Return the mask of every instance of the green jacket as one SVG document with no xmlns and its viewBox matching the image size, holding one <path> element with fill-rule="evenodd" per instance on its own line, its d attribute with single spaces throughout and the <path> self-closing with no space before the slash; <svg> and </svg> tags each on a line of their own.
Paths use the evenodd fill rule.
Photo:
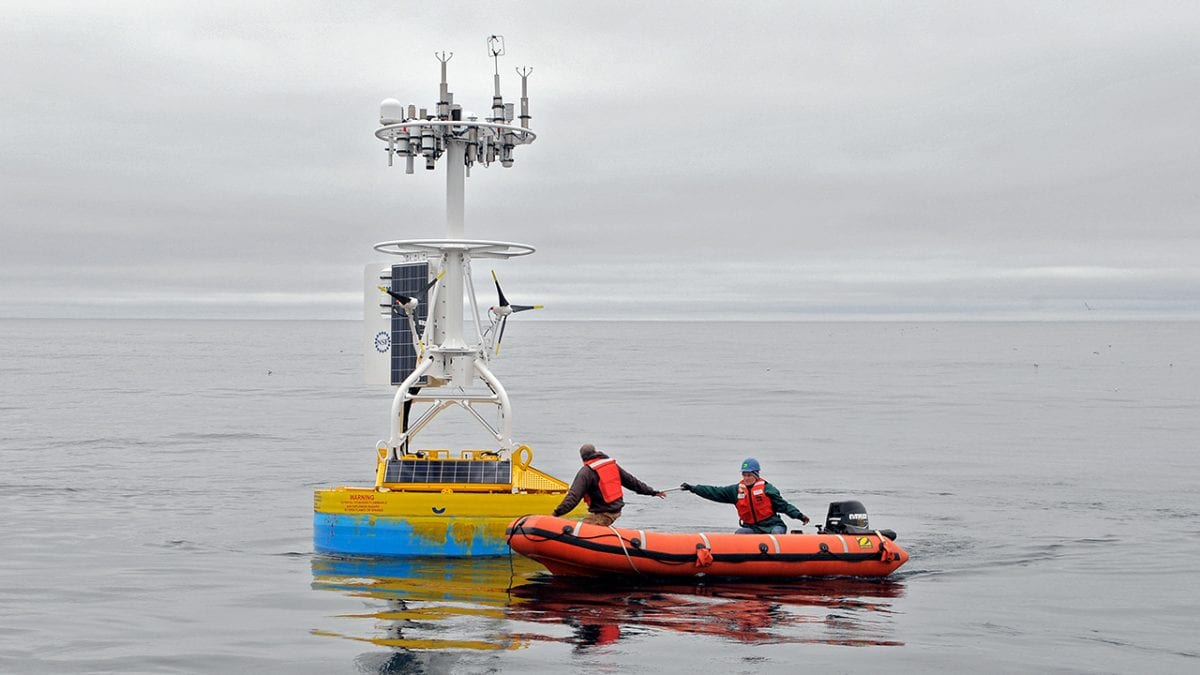
<svg viewBox="0 0 1200 675">
<path fill-rule="evenodd" d="M 754 524 L 741 523 L 742 526 L 754 529 L 767 534 L 773 527 L 786 525 L 779 514 L 784 514 L 799 521 L 804 518 L 804 514 L 796 507 L 785 500 L 775 486 L 768 482 L 764 485 L 764 492 L 770 499 L 776 514 L 764 520 Z M 736 504 L 739 483 L 726 486 L 692 485 L 690 491 L 703 498 L 713 501 L 723 503 Z"/>
</svg>

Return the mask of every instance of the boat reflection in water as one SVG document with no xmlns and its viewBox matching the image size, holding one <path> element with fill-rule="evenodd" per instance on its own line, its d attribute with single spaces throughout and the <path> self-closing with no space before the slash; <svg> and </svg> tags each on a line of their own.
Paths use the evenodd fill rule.
<svg viewBox="0 0 1200 675">
<path fill-rule="evenodd" d="M 741 643 L 817 643 L 851 645 L 901 645 L 891 637 L 891 600 L 903 593 L 901 582 L 871 579 L 822 579 L 789 581 L 785 583 L 707 582 L 703 584 L 635 585 L 573 580 L 548 577 L 514 587 L 509 617 L 527 621 L 564 623 L 576 628 L 576 643 L 583 646 L 613 643 L 625 634 L 666 631 L 706 636 Z"/>
<path fill-rule="evenodd" d="M 313 589 L 338 592 L 365 601 L 364 612 L 337 615 L 334 630 L 317 630 L 313 633 L 362 641 L 393 650 L 393 654 L 364 654 L 362 659 L 389 661 L 368 666 L 372 670 L 387 670 L 460 653 L 464 650 L 515 650 L 540 642 L 568 643 L 579 649 L 614 643 L 627 636 L 674 632 L 748 644 L 815 643 L 846 645 L 902 645 L 894 637 L 893 600 L 904 595 L 904 582 L 893 579 L 817 579 L 767 583 L 727 582 L 641 584 L 625 581 L 572 580 L 549 576 L 540 565 L 519 556 L 484 558 L 344 558 L 315 556 L 312 563 Z"/>
</svg>

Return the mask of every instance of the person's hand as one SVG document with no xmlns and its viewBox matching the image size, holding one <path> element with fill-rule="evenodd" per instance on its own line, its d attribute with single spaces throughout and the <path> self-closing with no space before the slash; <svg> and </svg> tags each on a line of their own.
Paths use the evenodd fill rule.
<svg viewBox="0 0 1200 675">
<path fill-rule="evenodd" d="M 662 499 L 666 499 L 667 496 L 665 492 L 660 491 L 655 493 L 653 495 Z"/>
<path fill-rule="evenodd" d="M 680 485 L 680 489 L 686 492 L 688 492 L 692 491 L 693 486 L 685 482 Z"/>
<path fill-rule="evenodd" d="M 802 524 L 807 525 L 810 523 L 810 519 L 806 516 L 802 515 L 800 521 L 801 519 Z"/>
</svg>

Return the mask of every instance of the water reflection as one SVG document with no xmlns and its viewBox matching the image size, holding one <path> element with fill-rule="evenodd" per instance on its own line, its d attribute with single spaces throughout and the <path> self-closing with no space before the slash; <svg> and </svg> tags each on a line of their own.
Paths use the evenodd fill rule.
<svg viewBox="0 0 1200 675">
<path fill-rule="evenodd" d="M 815 643 L 850 645 L 899 645 L 894 636 L 893 601 L 903 595 L 903 581 L 870 579 L 801 580 L 783 583 L 644 584 L 571 580 L 552 577 L 539 565 L 523 558 L 455 559 L 352 559 L 316 556 L 312 561 L 313 589 L 337 592 L 364 600 L 365 611 L 335 616 L 333 630 L 318 630 L 314 633 L 361 641 L 392 650 L 388 653 L 373 652 L 360 657 L 359 669 L 377 672 L 401 672 L 470 650 L 515 650 L 542 641 L 568 644 L 580 650 L 609 645 L 634 635 L 682 633 L 742 644 Z"/>
<path fill-rule="evenodd" d="M 735 582 L 696 584 L 640 585 L 571 580 L 546 577 L 512 587 L 514 601 L 509 608 L 509 618 L 546 623 L 564 623 L 575 628 L 575 643 L 583 647 L 613 643 L 623 635 L 657 630 L 700 635 L 740 643 L 822 643 L 852 645 L 899 645 L 891 636 L 891 600 L 900 596 L 904 586 L 898 582 L 874 580 L 803 580 L 780 583 Z"/>
</svg>

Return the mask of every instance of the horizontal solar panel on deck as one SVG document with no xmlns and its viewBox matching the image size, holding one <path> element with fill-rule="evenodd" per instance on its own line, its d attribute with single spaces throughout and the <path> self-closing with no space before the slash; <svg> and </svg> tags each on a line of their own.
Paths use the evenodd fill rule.
<svg viewBox="0 0 1200 675">
<path fill-rule="evenodd" d="M 479 484 L 506 484 L 511 482 L 511 461 L 433 460 L 396 460 L 388 463 L 384 483 L 456 483 Z"/>
</svg>

